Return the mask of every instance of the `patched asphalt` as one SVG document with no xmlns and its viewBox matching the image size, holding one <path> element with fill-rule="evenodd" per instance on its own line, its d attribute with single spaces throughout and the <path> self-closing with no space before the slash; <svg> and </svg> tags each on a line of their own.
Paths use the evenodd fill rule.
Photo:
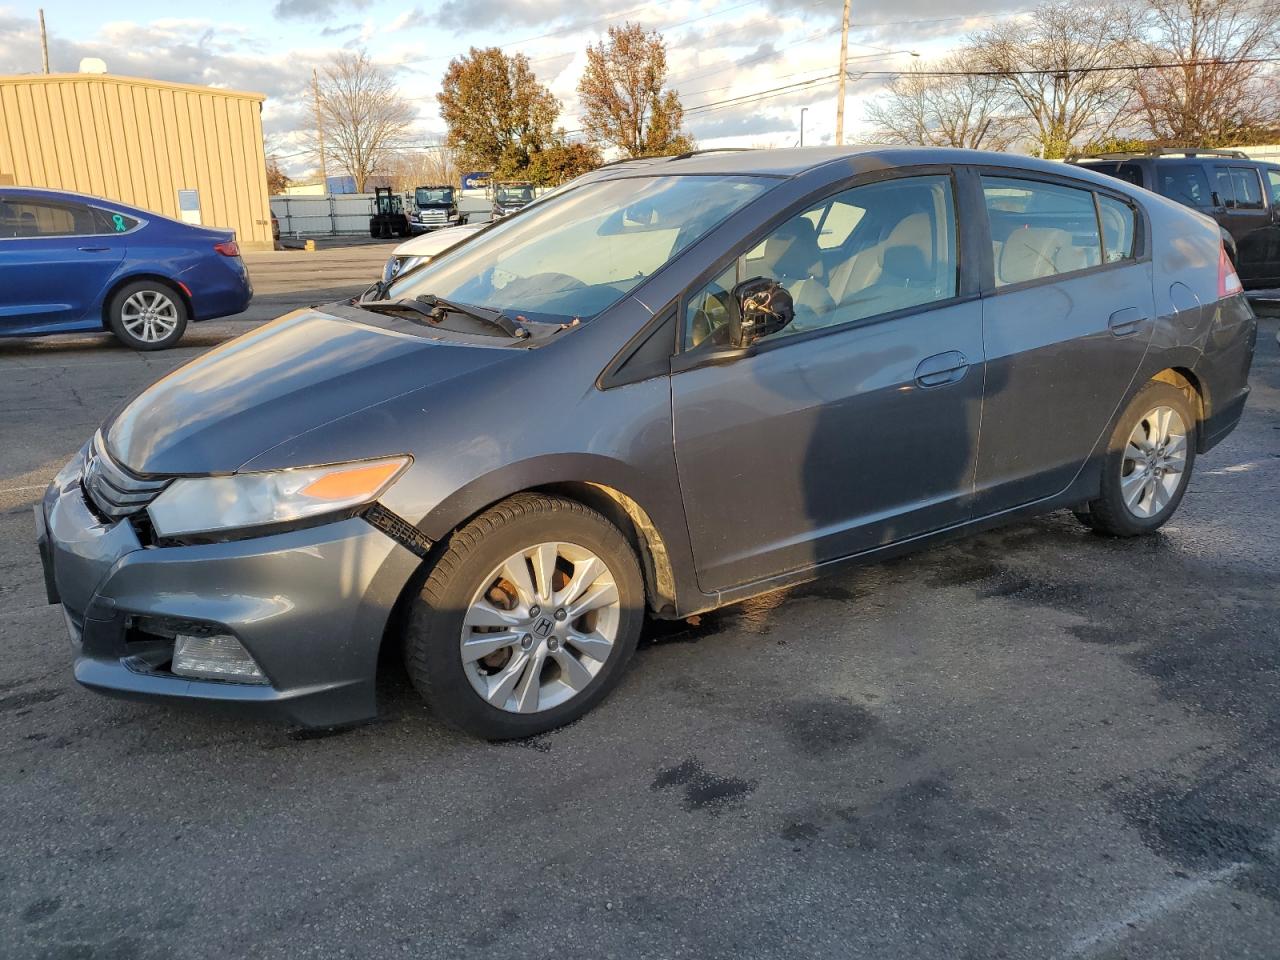
<svg viewBox="0 0 1280 960">
<path fill-rule="evenodd" d="M 696 624 L 653 624 L 622 687 L 584 721 L 534 740 L 497 746 L 464 739 L 432 723 L 393 661 L 386 664 L 379 721 L 331 736 L 99 697 L 75 686 L 60 611 L 44 604 L 30 513 L 42 485 L 116 403 L 182 360 L 288 306 L 356 291 L 389 250 L 360 247 L 325 264 L 278 254 L 254 265 L 262 312 L 200 328 L 180 352 L 138 357 L 101 338 L 0 342 L 0 735 L 0 956 L 20 958 L 350 957 L 719 958 L 1276 958 L 1280 936 L 1280 366 L 1276 320 L 1264 320 L 1246 417 L 1232 437 L 1200 460 L 1180 512 L 1159 536 L 1122 543 L 1091 536 L 1064 512 L 703 615 Z"/>
</svg>

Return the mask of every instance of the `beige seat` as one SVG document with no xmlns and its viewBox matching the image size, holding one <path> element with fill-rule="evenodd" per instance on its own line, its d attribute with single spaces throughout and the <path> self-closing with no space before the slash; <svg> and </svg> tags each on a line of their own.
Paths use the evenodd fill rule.
<svg viewBox="0 0 1280 960">
<path fill-rule="evenodd" d="M 930 216 L 924 211 L 909 215 L 897 223 L 883 240 L 858 252 L 855 256 L 837 266 L 832 272 L 828 289 L 832 300 L 838 304 L 879 281 L 883 268 L 883 256 L 885 250 L 892 247 L 909 246 L 918 248 L 927 264 L 933 262 L 933 230 Z"/>
<path fill-rule="evenodd" d="M 1076 264 L 1080 257 L 1073 248 L 1070 234 L 1063 230 L 1040 228 L 1021 228 L 1010 233 L 999 253 L 997 264 L 997 279 L 1000 284 L 1008 285 L 1046 277 L 1080 268 L 1084 264 Z"/>
</svg>

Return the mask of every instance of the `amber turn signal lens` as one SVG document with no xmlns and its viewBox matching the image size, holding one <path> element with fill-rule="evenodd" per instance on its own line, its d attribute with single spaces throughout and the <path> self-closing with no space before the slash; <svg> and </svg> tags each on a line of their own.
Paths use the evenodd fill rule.
<svg viewBox="0 0 1280 960">
<path fill-rule="evenodd" d="M 315 480 L 298 492 L 303 496 L 324 500 L 346 500 L 367 494 L 372 496 L 402 468 L 403 462 L 393 461 L 338 470 Z"/>
</svg>

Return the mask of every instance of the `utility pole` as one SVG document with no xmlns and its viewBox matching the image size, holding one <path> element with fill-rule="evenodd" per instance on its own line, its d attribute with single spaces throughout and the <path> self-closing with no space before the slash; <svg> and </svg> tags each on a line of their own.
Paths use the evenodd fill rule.
<svg viewBox="0 0 1280 960">
<path fill-rule="evenodd" d="M 851 0 L 844 0 L 843 7 L 839 64 L 835 141 L 836 145 L 843 145 L 845 100 L 846 96 L 846 80 L 848 53 L 848 37 L 851 8 Z"/>
<path fill-rule="evenodd" d="M 328 194 L 326 157 L 325 153 L 324 134 L 320 104 L 318 77 L 318 71 L 313 68 L 312 86 L 314 111 L 318 142 L 318 152 L 322 190 Z"/>
<path fill-rule="evenodd" d="M 802 107 L 800 113 L 799 145 L 800 147 L 804 147 L 804 135 L 805 115 L 807 111 L 808 107 Z"/>
<path fill-rule="evenodd" d="M 50 72 L 47 33 L 43 8 L 39 8 L 38 13 L 42 56 L 43 74 L 49 74 Z"/>
</svg>

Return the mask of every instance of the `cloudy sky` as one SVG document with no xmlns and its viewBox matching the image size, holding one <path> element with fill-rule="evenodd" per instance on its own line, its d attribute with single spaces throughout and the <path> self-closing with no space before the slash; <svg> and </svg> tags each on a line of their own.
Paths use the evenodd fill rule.
<svg viewBox="0 0 1280 960">
<path fill-rule="evenodd" d="M 45 0 L 52 71 L 75 71 L 82 57 L 102 57 L 111 73 L 259 91 L 268 96 L 263 115 L 269 146 L 295 174 L 305 167 L 310 70 L 340 49 L 363 47 L 394 75 L 404 95 L 419 108 L 419 122 L 405 144 L 429 144 L 443 134 L 434 94 L 448 60 L 474 46 L 498 45 L 528 55 L 538 75 L 562 101 L 561 125 L 570 132 L 580 126 L 576 89 L 587 45 L 599 39 L 608 25 L 630 19 L 662 31 L 668 40 L 670 84 L 679 90 L 687 111 L 687 125 L 703 146 L 796 144 L 802 107 L 806 107 L 806 143 L 830 140 L 836 115 L 834 75 L 838 57 L 840 0 L 572 0 L 439 0 L 416 3 L 400 0 L 231 0 L 199 5 L 200 14 L 175 18 L 181 7 L 168 0 Z M 1033 0 L 854 0 L 850 53 L 852 70 L 881 71 L 905 68 L 913 51 L 928 59 L 956 45 L 967 32 L 1025 12 Z M 36 4 L 0 2 L 0 74 L 40 70 Z M 884 80 L 869 78 L 851 87 L 845 121 L 852 137 L 862 128 L 866 100 Z M 749 95 L 783 86 L 791 88 L 761 100 Z"/>
</svg>

